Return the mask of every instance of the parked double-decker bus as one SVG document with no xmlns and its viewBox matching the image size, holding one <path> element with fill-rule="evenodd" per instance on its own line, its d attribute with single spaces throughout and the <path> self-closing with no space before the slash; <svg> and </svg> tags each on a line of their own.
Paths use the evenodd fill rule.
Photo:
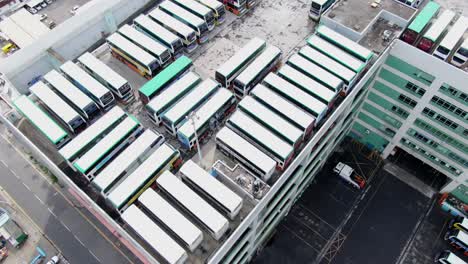
<svg viewBox="0 0 468 264">
<path fill-rule="evenodd" d="M 327 87 L 334 92 L 339 93 L 343 89 L 344 85 L 343 81 L 334 75 L 315 64 L 306 59 L 300 55 L 294 54 L 288 59 L 287 64 L 298 71 L 307 76 Z"/>
<path fill-rule="evenodd" d="M 29 88 L 32 93 L 38 98 L 49 112 L 58 120 L 70 131 L 74 133 L 77 133 L 86 127 L 86 123 L 82 116 L 76 111 L 66 102 L 58 95 L 49 88 L 46 84 L 41 81 L 39 81 Z"/>
<path fill-rule="evenodd" d="M 220 1 L 214 0 L 196 0 L 201 3 L 213 11 L 213 12 L 215 16 L 217 26 L 218 25 L 222 24 L 225 20 L 226 16 L 226 11 L 224 6 Z"/>
<path fill-rule="evenodd" d="M 60 69 L 72 82 L 92 99 L 97 105 L 103 109 L 107 110 L 114 106 L 116 102 L 113 95 L 111 91 L 104 86 L 92 77 L 81 68 L 72 62 L 68 61 L 61 65 Z"/>
<path fill-rule="evenodd" d="M 70 140 L 69 134 L 58 124 L 46 113 L 40 108 L 35 104 L 27 96 L 23 95 L 13 101 L 13 104 L 19 112 L 35 126 L 48 140 L 58 148 L 59 148 L 65 144 Z"/>
<path fill-rule="evenodd" d="M 169 1 L 164 1 L 159 5 L 159 9 L 165 12 L 171 16 L 177 19 L 191 28 L 196 32 L 198 39 L 199 44 L 204 43 L 209 40 L 208 39 L 209 28 L 208 25 L 204 20 L 200 18 L 174 3 Z"/>
<path fill-rule="evenodd" d="M 314 127 L 318 125 L 326 115 L 328 109 L 327 105 L 298 87 L 290 83 L 284 79 L 275 74 L 271 73 L 263 80 L 263 84 L 274 91 L 295 104 L 313 116 L 315 119 Z"/>
<path fill-rule="evenodd" d="M 458 67 L 460 67 L 465 64 L 468 60 L 468 38 L 466 39 L 465 39 L 459 48 L 455 53 L 451 61 L 452 64 Z"/>
<path fill-rule="evenodd" d="M 221 88 L 198 109 L 195 113 L 196 119 L 194 120 L 194 124 L 192 124 L 191 120 L 187 120 L 178 130 L 177 133 L 178 138 L 182 145 L 190 149 L 198 146 L 196 144 L 196 136 L 198 136 L 198 141 L 204 140 L 205 136 L 212 126 L 216 125 L 227 115 L 235 109 L 235 104 L 236 100 L 233 94 L 228 89 Z"/>
<path fill-rule="evenodd" d="M 92 146 L 96 144 L 100 139 L 103 135 L 107 134 L 110 130 L 118 124 L 127 116 L 123 110 L 119 107 L 115 106 L 85 130 L 79 134 L 72 140 L 67 144 L 60 149 L 59 152 L 64 159 L 68 161 L 72 161 L 80 156 Z"/>
<path fill-rule="evenodd" d="M 102 170 L 98 173 L 92 182 L 103 195 L 106 195 L 111 188 L 123 177 L 125 176 L 127 171 L 133 166 L 137 164 L 142 157 L 152 150 L 159 147 L 164 141 L 164 137 L 156 133 L 149 129 L 147 129 L 132 143 L 126 148 Z"/>
<path fill-rule="evenodd" d="M 272 46 L 266 48 L 264 52 L 263 52 L 234 79 L 233 84 L 233 88 L 235 93 L 237 97 L 241 98 L 249 93 L 250 90 L 258 83 L 270 72 L 277 67 L 280 61 L 282 52 L 279 48 Z"/>
<path fill-rule="evenodd" d="M 453 253 L 448 250 L 446 250 L 444 251 L 438 255 L 437 255 L 435 259 L 436 263 L 443 264 L 467 264 L 465 261 Z"/>
<path fill-rule="evenodd" d="M 134 205 L 132 205 L 122 213 L 121 217 L 127 224 L 133 230 L 155 251 L 166 261 L 169 263 L 178 264 L 184 264 L 188 258 L 187 252 L 162 229 L 141 210 Z"/>
<path fill-rule="evenodd" d="M 294 147 L 296 149 L 298 148 L 301 142 L 302 134 L 301 130 L 297 128 L 271 110 L 254 99 L 250 96 L 247 96 L 241 100 L 238 105 L 238 109 L 242 110 L 244 112 L 256 121 L 261 124 L 283 140 Z"/>
<path fill-rule="evenodd" d="M 221 87 L 217 82 L 210 79 L 206 79 L 196 87 L 190 91 L 190 92 L 167 111 L 164 113 L 162 122 L 166 129 L 170 133 L 175 137 L 179 128 L 183 125 L 185 120 L 190 113 L 191 112 L 198 108 Z"/>
<path fill-rule="evenodd" d="M 463 231 L 459 229 L 454 229 L 456 230 L 451 230 L 447 231 L 444 237 L 444 239 L 454 247 L 454 248 L 462 250 L 464 253 L 468 252 L 468 234 Z"/>
<path fill-rule="evenodd" d="M 173 82 L 188 72 L 192 65 L 192 60 L 185 56 L 180 56 L 177 60 L 173 62 L 163 70 L 157 74 L 154 78 L 144 84 L 139 90 L 139 94 L 141 99 L 144 103 L 148 103 L 151 99 L 162 91 L 166 88 Z"/>
<path fill-rule="evenodd" d="M 433 55 L 443 60 L 448 60 L 453 51 L 455 53 L 456 46 L 463 40 L 463 36 L 466 31 L 468 27 L 468 17 L 460 16 L 434 51 Z"/>
<path fill-rule="evenodd" d="M 194 0 L 170 0 L 172 1 L 178 5 L 185 9 L 194 15 L 204 20 L 208 26 L 208 28 L 210 31 L 214 29 L 215 25 L 215 15 L 213 11 L 202 4 Z"/>
<path fill-rule="evenodd" d="M 234 55 L 218 68 L 215 73 L 215 79 L 223 86 L 227 88 L 231 88 L 231 83 L 249 64 L 251 62 L 262 53 L 266 46 L 266 42 L 264 40 L 257 38 L 253 38 L 242 48 Z"/>
<path fill-rule="evenodd" d="M 77 110 L 80 114 L 83 117 L 87 120 L 90 120 L 100 112 L 96 104 L 83 92 L 74 85 L 56 70 L 52 70 L 44 76 L 44 79 L 54 91 Z"/>
<path fill-rule="evenodd" d="M 337 32 L 324 25 L 320 25 L 316 30 L 316 34 L 330 42 L 346 51 L 364 62 L 368 62 L 373 56 L 373 52 L 348 38 Z"/>
<path fill-rule="evenodd" d="M 74 168 L 76 169 L 89 179 L 93 178 L 96 171 L 100 169 L 114 156 L 135 137 L 141 133 L 142 129 L 138 121 L 133 117 L 128 116 L 100 140 L 73 163 Z"/>
<path fill-rule="evenodd" d="M 182 180 L 191 186 L 205 197 L 221 211 L 231 219 L 233 220 L 240 211 L 243 204 L 242 198 L 194 162 L 192 160 L 188 160 L 180 169 L 179 171 L 182 175 Z"/>
<path fill-rule="evenodd" d="M 202 81 L 200 77 L 196 74 L 192 72 L 189 72 L 176 81 L 170 86 L 149 102 L 146 106 L 147 113 L 150 118 L 156 125 L 160 125 L 162 121 L 162 117 L 164 113 L 178 101 L 182 98 Z"/>
<path fill-rule="evenodd" d="M 277 114 L 302 131 L 304 141 L 307 136 L 311 134 L 313 130 L 315 119 L 312 115 L 308 114 L 305 110 L 284 98 L 278 94 L 269 89 L 265 86 L 259 83 L 251 92 L 251 96 L 257 101 L 261 103 L 266 107 Z"/>
<path fill-rule="evenodd" d="M 437 14 L 439 12 L 440 6 L 439 4 L 431 0 L 416 16 L 414 20 L 410 24 L 402 34 L 401 39 L 407 43 L 412 45 L 417 42 L 421 35 L 428 26 L 430 22 Z"/>
<path fill-rule="evenodd" d="M 322 14 L 328 10 L 335 2 L 335 0 L 312 0 L 311 7 L 309 11 L 309 16 L 311 19 L 318 22 Z"/>
<path fill-rule="evenodd" d="M 315 49 L 309 46 L 305 46 L 299 50 L 298 54 L 303 57 L 335 75 L 343 81 L 347 87 L 351 86 L 356 77 L 356 73 L 333 59 L 327 56 Z"/>
<path fill-rule="evenodd" d="M 167 48 L 168 48 L 171 53 L 173 58 L 177 58 L 183 55 L 184 47 L 181 38 L 180 38 L 169 30 L 154 21 L 145 15 L 141 15 L 134 19 L 134 27 L 159 42 Z"/>
<path fill-rule="evenodd" d="M 226 232 L 228 230 L 229 224 L 228 220 L 223 216 L 202 198 L 191 189 L 178 178 L 169 171 L 165 171 L 156 181 L 159 189 L 163 191 L 167 195 L 173 199 L 189 214 L 195 219 L 212 235 L 214 239 L 219 240 Z"/>
<path fill-rule="evenodd" d="M 178 162 L 180 156 L 179 152 L 169 145 L 167 144 L 163 144 L 155 150 L 129 175 L 115 186 L 109 193 L 110 194 L 106 197 L 116 210 L 122 212 L 136 200 L 140 194 L 144 192 L 162 173 L 172 168 L 174 163 Z"/>
<path fill-rule="evenodd" d="M 120 75 L 104 63 L 95 57 L 90 53 L 86 52 L 81 56 L 77 60 L 80 65 L 89 73 L 114 93 L 117 97 L 117 98 L 125 103 L 131 102 L 134 98 L 131 87 L 127 80 Z"/>
<path fill-rule="evenodd" d="M 284 170 L 294 158 L 294 150 L 292 145 L 290 145 L 272 132 L 258 123 L 242 111 L 236 111 L 228 120 L 226 123 L 231 129 L 237 132 L 264 152 L 275 160 L 279 169 Z"/>
<path fill-rule="evenodd" d="M 320 101 L 325 104 L 330 108 L 334 100 L 339 92 L 340 91 L 333 91 L 303 74 L 288 65 L 284 65 L 278 72 L 279 76 L 291 83 Z"/>
<path fill-rule="evenodd" d="M 197 35 L 195 31 L 191 28 L 177 19 L 159 9 L 155 9 L 149 13 L 149 17 L 175 34 L 182 40 L 186 50 L 189 53 L 193 52 L 198 46 L 197 39 Z"/>
<path fill-rule="evenodd" d="M 455 16 L 455 12 L 449 10 L 445 10 L 430 27 L 424 34 L 421 39 L 417 45 L 418 48 L 426 52 L 431 52 L 433 47 L 444 34 L 447 30 L 451 22 Z"/>
<path fill-rule="evenodd" d="M 361 72 L 365 68 L 366 64 L 365 62 L 355 57 L 338 47 L 325 40 L 317 35 L 313 35 L 307 39 L 308 45 L 318 50 L 324 54 L 357 73 Z"/>
<path fill-rule="evenodd" d="M 248 1 L 246 0 L 223 0 L 223 2 L 226 8 L 227 9 L 231 12 L 238 16 L 242 16 L 243 15 L 248 11 L 246 2 Z"/>
<path fill-rule="evenodd" d="M 119 34 L 123 36 L 136 45 L 156 58 L 161 67 L 165 67 L 171 60 L 171 53 L 166 47 L 150 37 L 139 31 L 135 28 L 129 25 L 125 25 L 118 29 Z"/>
<path fill-rule="evenodd" d="M 149 188 L 138 198 L 140 204 L 150 216 L 156 218 L 159 222 L 165 226 L 167 231 L 176 237 L 182 242 L 184 246 L 192 252 L 200 245 L 203 240 L 203 232 L 189 220 L 179 211 L 175 208 L 153 189 Z"/>
<path fill-rule="evenodd" d="M 144 77 L 150 79 L 157 73 L 161 66 L 158 59 L 118 33 L 115 33 L 107 38 L 107 42 L 110 47 L 112 51 L 112 55 L 118 59 L 123 62 L 132 69 Z"/>
<path fill-rule="evenodd" d="M 216 146 L 227 155 L 238 161 L 254 174 L 266 181 L 271 178 L 271 177 L 275 171 L 276 163 L 272 158 L 263 152 L 251 143 L 239 135 L 228 127 L 224 126 L 216 135 Z"/>
</svg>

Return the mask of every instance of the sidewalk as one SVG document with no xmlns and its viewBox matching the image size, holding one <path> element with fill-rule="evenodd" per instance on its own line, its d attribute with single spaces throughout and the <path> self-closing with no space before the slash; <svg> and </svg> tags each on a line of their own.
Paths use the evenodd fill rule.
<svg viewBox="0 0 468 264">
<path fill-rule="evenodd" d="M 53 256 L 59 253 L 55 246 L 44 236 L 36 225 L 24 212 L 16 203 L 4 189 L 0 185 L 0 207 L 6 209 L 15 222 L 28 234 L 28 238 L 24 244 L 18 249 L 11 246 L 11 244 L 7 243 L 9 254 L 3 263 L 8 264 L 20 264 L 24 263 L 25 264 L 30 263 L 31 260 L 38 255 L 35 247 L 40 247 L 47 255 L 45 259 L 48 260 Z"/>
</svg>

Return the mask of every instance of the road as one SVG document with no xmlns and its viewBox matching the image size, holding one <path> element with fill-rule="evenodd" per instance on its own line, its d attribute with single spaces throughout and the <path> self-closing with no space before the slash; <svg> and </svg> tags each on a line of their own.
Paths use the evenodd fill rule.
<svg viewBox="0 0 468 264">
<path fill-rule="evenodd" d="M 60 192 L 32 167 L 28 161 L 12 147 L 10 143 L 2 136 L 0 140 L 0 161 L 1 185 L 17 203 L 32 219 L 42 231 L 45 236 L 55 244 L 66 258 L 72 263 L 131 263 L 127 256 L 117 247 L 111 241 L 102 231 L 98 230 L 92 222 L 83 214 Z"/>
</svg>

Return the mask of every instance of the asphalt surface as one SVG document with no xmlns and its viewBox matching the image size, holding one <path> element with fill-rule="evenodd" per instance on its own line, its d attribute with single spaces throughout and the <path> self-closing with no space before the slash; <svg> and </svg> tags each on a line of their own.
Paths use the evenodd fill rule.
<svg viewBox="0 0 468 264">
<path fill-rule="evenodd" d="M 0 137 L 0 159 L 1 185 L 17 203 L 32 219 L 39 227 L 46 237 L 56 245 L 64 256 L 72 263 L 129 263 L 128 259 L 123 255 L 119 251 L 102 232 L 97 230 L 91 222 L 82 214 L 60 193 L 23 158 L 3 137 Z"/>
<path fill-rule="evenodd" d="M 254 260 L 254 264 L 273 263 L 297 263 L 376 264 L 395 263 L 405 251 L 409 242 L 414 236 L 417 227 L 423 219 L 431 204 L 431 200 L 419 192 L 377 166 L 376 162 L 356 152 L 333 155 L 324 167 L 318 174 L 313 182 L 293 207 L 286 218 L 280 223 L 275 234 L 269 243 Z M 362 191 L 356 190 L 332 173 L 332 167 L 339 161 L 344 161 L 368 179 L 368 186 Z"/>
</svg>

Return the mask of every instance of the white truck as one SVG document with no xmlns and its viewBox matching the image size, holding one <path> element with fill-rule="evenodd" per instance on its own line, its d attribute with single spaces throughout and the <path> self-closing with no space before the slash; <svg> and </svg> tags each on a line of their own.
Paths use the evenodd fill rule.
<svg viewBox="0 0 468 264">
<path fill-rule="evenodd" d="M 358 189 L 363 189 L 366 183 L 365 179 L 361 176 L 357 174 L 353 168 L 341 162 L 340 162 L 334 167 L 333 171 L 337 174 L 344 180 L 350 184 L 354 187 Z"/>
</svg>

